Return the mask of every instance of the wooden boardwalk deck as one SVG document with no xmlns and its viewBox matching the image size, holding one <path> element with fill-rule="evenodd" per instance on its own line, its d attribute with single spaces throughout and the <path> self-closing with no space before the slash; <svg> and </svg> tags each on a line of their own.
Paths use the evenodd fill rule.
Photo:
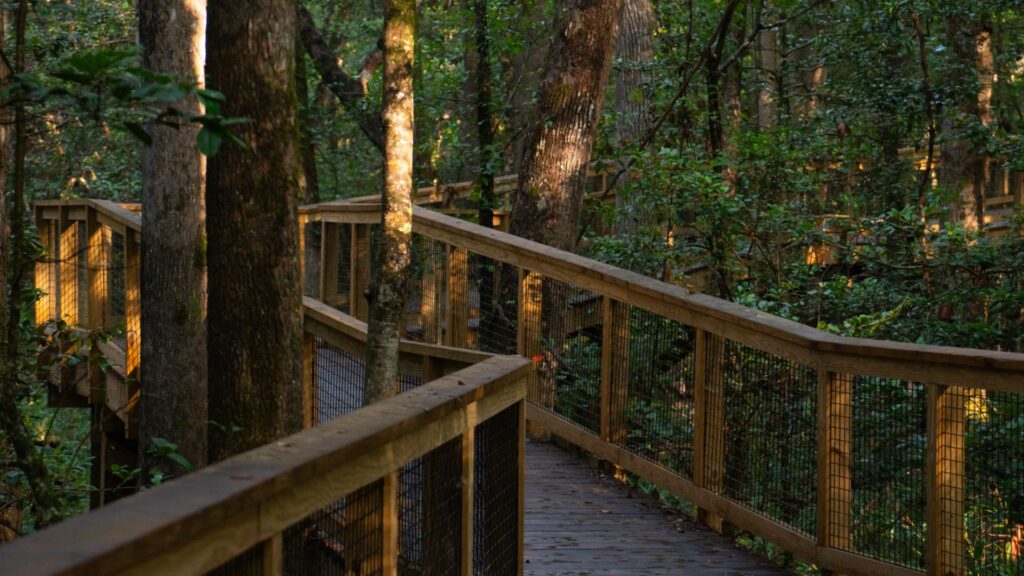
<svg viewBox="0 0 1024 576">
<path fill-rule="evenodd" d="M 551 444 L 527 441 L 526 464 L 525 575 L 532 576 L 617 576 L 634 575 L 657 576 L 775 576 L 789 573 L 756 554 L 740 549 L 730 540 L 688 519 L 666 515 L 654 500 L 642 495 L 630 495 L 624 487 L 610 479 L 599 477 L 584 460 Z"/>
</svg>

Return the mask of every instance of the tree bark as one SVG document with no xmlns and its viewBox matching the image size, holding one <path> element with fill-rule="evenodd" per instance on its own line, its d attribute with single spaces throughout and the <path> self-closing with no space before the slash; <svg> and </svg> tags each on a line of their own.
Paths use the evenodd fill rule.
<svg viewBox="0 0 1024 576">
<path fill-rule="evenodd" d="M 757 37 L 755 60 L 757 67 L 756 87 L 753 91 L 755 99 L 755 118 L 757 130 L 773 128 L 776 124 L 778 116 L 778 81 L 779 67 L 778 34 L 774 29 L 762 29 Z M 764 18 L 763 12 L 771 7 L 770 2 L 765 2 L 762 6 L 757 22 Z"/>
<path fill-rule="evenodd" d="M 412 206 L 414 139 L 414 113 L 413 78 L 415 23 L 415 0 L 387 0 L 384 41 L 384 89 L 383 112 L 385 152 L 384 191 L 382 198 L 382 221 L 373 255 L 374 263 L 368 292 L 370 309 L 366 355 L 366 382 L 365 403 L 369 404 L 399 392 L 398 346 L 404 330 L 406 294 L 412 263 Z"/>
<path fill-rule="evenodd" d="M 623 0 L 620 21 L 620 31 L 616 51 L 619 67 L 616 71 L 615 82 L 616 136 L 620 148 L 628 146 L 646 135 L 652 125 L 650 110 L 651 72 L 649 67 L 654 57 L 654 35 L 656 20 L 649 0 Z"/>
<path fill-rule="evenodd" d="M 207 73 L 210 86 L 223 92 L 227 99 L 222 109 L 225 116 L 251 119 L 234 130 L 246 148 L 226 143 L 208 165 L 209 313 L 208 357 L 209 367 L 210 461 L 214 461 L 267 443 L 302 429 L 302 324 L 296 203 L 301 196 L 295 80 L 296 8 L 294 0 L 211 0 L 209 4 Z"/>
<path fill-rule="evenodd" d="M 513 234 L 565 250 L 573 250 L 591 152 L 617 38 L 619 17 L 622 0 L 572 0 L 559 17 L 556 37 L 547 56 L 546 69 L 532 123 L 531 136 L 523 154 L 511 224 Z"/>
<path fill-rule="evenodd" d="M 316 160 L 316 150 L 311 127 L 311 120 L 308 110 L 311 105 L 304 52 L 299 45 L 296 49 L 296 90 L 299 108 L 300 148 L 303 171 L 303 203 L 312 204 L 320 202 L 319 181 Z"/>
<path fill-rule="evenodd" d="M 207 462 L 207 400 L 206 327 L 207 297 L 205 243 L 205 159 L 196 146 L 197 126 L 185 122 L 176 128 L 154 124 L 147 128 L 153 142 L 143 150 L 141 332 L 147 335 L 143 340 L 140 382 L 144 382 L 141 400 L 140 459 L 144 473 L 139 477 L 144 483 L 154 465 L 175 473 L 184 472 L 171 461 L 154 459 L 148 449 L 154 436 L 176 443 L 180 454 L 198 469 Z M 139 0 L 139 38 L 143 48 L 143 63 L 147 69 L 200 83 L 204 82 L 205 0 Z M 182 112 L 201 114 L 201 104 L 194 96 L 176 104 Z"/>
</svg>

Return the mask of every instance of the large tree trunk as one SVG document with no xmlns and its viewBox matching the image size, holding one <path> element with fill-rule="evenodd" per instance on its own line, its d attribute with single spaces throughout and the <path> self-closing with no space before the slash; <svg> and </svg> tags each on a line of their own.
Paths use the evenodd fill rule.
<svg viewBox="0 0 1024 576">
<path fill-rule="evenodd" d="M 382 197 L 382 222 L 374 252 L 374 264 L 368 291 L 370 310 L 366 356 L 366 405 L 398 392 L 398 346 L 403 333 L 406 292 L 410 274 L 412 249 L 412 206 L 414 135 L 413 71 L 415 23 L 415 0 L 389 0 L 387 4 L 384 43 L 385 56 L 383 117 L 385 150 L 384 193 Z"/>
<path fill-rule="evenodd" d="M 197 468 L 207 464 L 206 268 L 205 249 L 205 159 L 196 146 L 197 126 L 185 123 L 176 128 L 154 124 L 148 128 L 153 142 L 143 151 L 143 217 L 141 315 L 141 332 L 147 335 L 142 341 L 140 455 L 143 471 L 143 483 L 154 465 L 177 474 L 183 471 L 172 462 L 155 460 L 147 449 L 155 436 L 177 444 L 179 453 Z M 139 35 L 146 69 L 202 83 L 204 78 L 205 0 L 139 0 Z M 194 97 L 175 104 L 182 112 L 200 114 L 202 105 Z"/>
<path fill-rule="evenodd" d="M 208 174 L 209 368 L 210 460 L 215 460 L 268 443 L 302 428 L 302 324 L 296 206 L 301 195 L 295 81 L 296 6 L 294 0 L 211 0 L 209 4 L 208 53 L 208 83 L 225 94 L 224 115 L 252 119 L 234 129 L 248 149 L 228 143 L 209 162 Z"/>
<path fill-rule="evenodd" d="M 772 128 L 776 125 L 778 117 L 778 87 L 779 65 L 778 34 L 775 29 L 764 29 L 757 35 L 755 58 L 757 72 L 755 88 L 752 92 L 754 96 L 754 101 L 755 124 L 758 129 L 767 129 Z M 756 18 L 765 19 L 764 11 L 770 9 L 771 2 L 764 2 Z"/>
<path fill-rule="evenodd" d="M 514 208 L 511 217 L 511 229 L 513 234 L 565 250 L 573 250 L 591 153 L 617 38 L 619 16 L 622 0 L 572 0 L 559 16 L 556 39 L 547 54 L 546 69 L 533 119 L 530 140 L 523 154 Z"/>
</svg>

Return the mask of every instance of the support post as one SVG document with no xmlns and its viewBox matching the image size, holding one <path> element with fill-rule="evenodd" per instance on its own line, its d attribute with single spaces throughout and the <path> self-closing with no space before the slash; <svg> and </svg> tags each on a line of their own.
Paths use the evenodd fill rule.
<svg viewBox="0 0 1024 576">
<path fill-rule="evenodd" d="M 851 550 L 851 515 L 852 480 L 851 463 L 853 408 L 852 390 L 854 379 L 852 375 L 820 370 L 818 374 L 817 391 L 818 402 L 817 471 L 817 542 L 819 546 L 843 550 Z"/>
<path fill-rule="evenodd" d="M 526 481 L 525 476 L 526 464 L 525 460 L 526 454 L 526 401 L 524 397 L 518 404 L 518 412 L 519 420 L 517 428 L 518 445 L 517 478 L 517 570 L 516 574 L 524 574 L 525 521 L 525 485 Z"/>
<path fill-rule="evenodd" d="M 36 225 L 40 242 L 43 249 L 44 258 L 36 262 L 34 272 L 34 282 L 41 295 L 35 304 L 35 321 L 37 325 L 58 318 L 59 311 L 58 306 L 59 291 L 57 263 L 59 259 L 59 241 L 54 239 L 52 222 L 44 217 L 43 210 L 36 208 L 35 213 Z"/>
<path fill-rule="evenodd" d="M 519 272 L 518 288 L 517 353 L 522 356 L 536 360 L 542 355 L 542 323 L 543 281 L 540 275 L 521 268 Z M 527 397 L 531 402 L 547 409 L 553 408 L 553 398 L 547 403 L 541 389 L 541 375 L 535 370 L 530 373 L 527 380 Z M 550 436 L 548 431 L 531 422 L 528 430 L 531 435 L 539 439 L 546 439 Z"/>
<path fill-rule="evenodd" d="M 263 556 L 262 561 L 262 576 L 283 576 L 284 572 L 284 564 L 283 537 L 281 533 L 277 533 L 263 542 L 262 547 Z"/>
<path fill-rule="evenodd" d="M 60 307 L 62 319 L 70 326 L 74 326 L 79 323 L 78 302 L 78 235 L 79 231 L 78 222 L 71 220 L 68 208 L 62 207 L 59 227 L 60 233 L 59 259 L 60 265 Z"/>
<path fill-rule="evenodd" d="M 368 304 L 365 295 L 369 280 L 370 254 L 370 248 L 369 227 L 365 225 L 352 224 L 350 255 L 350 287 L 349 291 L 350 305 L 350 315 L 365 322 L 368 318 Z"/>
<path fill-rule="evenodd" d="M 398 570 L 400 528 L 399 523 L 399 493 L 400 483 L 398 471 L 394 471 L 383 477 L 383 523 L 382 528 L 383 576 L 397 576 Z"/>
<path fill-rule="evenodd" d="M 316 426 L 319 422 L 318 414 L 318 395 L 317 385 L 318 381 L 317 368 L 317 349 L 315 336 L 305 332 L 303 339 L 303 397 L 304 425 L 306 429 Z"/>
<path fill-rule="evenodd" d="M 328 222 L 322 222 L 321 247 L 320 300 L 331 306 L 336 306 L 339 298 L 338 282 L 340 255 L 340 225 Z"/>
<path fill-rule="evenodd" d="M 466 249 L 448 246 L 448 268 L 446 278 L 447 290 L 446 288 L 447 303 L 445 314 L 446 319 L 445 332 L 445 344 L 454 347 L 468 347 L 469 296 L 468 275 L 468 253 Z"/>
<path fill-rule="evenodd" d="M 605 295 L 602 302 L 602 340 L 600 406 L 600 431 L 602 440 L 614 444 L 621 444 L 626 435 L 626 414 L 629 386 L 629 336 L 628 307 Z"/>
<path fill-rule="evenodd" d="M 470 426 L 462 436 L 461 444 L 462 456 L 462 473 L 460 493 L 461 500 L 460 504 L 461 518 L 460 566 L 461 576 L 473 576 L 474 508 L 475 468 L 475 427 Z M 475 417 L 470 421 L 475 423 Z"/>
<path fill-rule="evenodd" d="M 107 237 L 94 209 L 88 208 L 86 224 L 88 242 L 87 253 L 88 307 L 88 329 L 103 329 L 106 324 L 107 268 Z"/>
<path fill-rule="evenodd" d="M 965 459 L 964 446 L 965 390 L 959 387 L 928 384 L 927 424 L 928 446 L 926 480 L 927 542 L 927 573 L 931 576 L 964 576 L 964 545 L 963 538 Z"/>
<path fill-rule="evenodd" d="M 720 494 L 724 487 L 724 458 L 725 436 L 724 401 L 724 376 L 723 372 L 724 340 L 719 336 L 698 328 L 697 335 L 694 405 L 695 409 L 694 422 L 695 433 L 693 478 L 696 486 Z M 698 520 L 706 524 L 717 532 L 724 533 L 726 528 L 723 518 L 705 509 L 698 509 Z"/>
<path fill-rule="evenodd" d="M 140 365 L 141 355 L 141 244 L 140 233 L 132 229 L 126 229 L 124 237 L 125 301 L 124 305 L 125 317 L 125 370 L 128 377 L 138 381 L 138 369 Z"/>
</svg>

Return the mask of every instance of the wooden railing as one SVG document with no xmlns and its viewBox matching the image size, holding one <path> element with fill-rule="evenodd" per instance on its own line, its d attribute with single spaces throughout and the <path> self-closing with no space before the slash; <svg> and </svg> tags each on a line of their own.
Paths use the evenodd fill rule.
<svg viewBox="0 0 1024 576">
<path fill-rule="evenodd" d="M 363 351 L 367 329 L 363 323 L 308 297 L 304 302 L 304 408 L 308 430 L 112 504 L 107 497 L 93 501 L 100 508 L 0 548 L 0 574 L 304 574 L 329 564 L 344 573 L 473 574 L 486 565 L 488 574 L 522 574 L 526 380 L 534 368 L 529 360 L 409 341 L 400 344 L 403 394 L 363 408 Z M 134 406 L 145 384 L 138 379 L 138 262 L 140 221 L 133 209 L 106 201 L 41 202 L 34 210 L 46 251 L 36 270 L 36 282 L 43 294 L 36 312 L 55 350 L 96 360 L 56 366 L 48 374 L 51 402 L 62 406 L 91 407 L 100 451 L 93 460 L 104 471 L 112 462 L 135 466 L 137 422 Z M 114 339 L 83 336 L 89 333 L 114 333 Z M 101 482 L 96 492 L 110 496 L 128 495 L 111 493 Z M 117 448 L 119 460 L 110 460 L 108 444 Z"/>
<path fill-rule="evenodd" d="M 527 417 L 535 432 L 552 433 L 696 505 L 701 519 L 722 531 L 728 525 L 749 532 L 827 570 L 851 574 L 1020 574 L 1024 568 L 1024 487 L 1020 456 L 1024 445 L 1024 355 L 841 337 L 658 281 L 417 207 L 414 218 L 416 276 L 410 289 L 408 336 L 428 341 L 540 359 L 540 372 L 530 378 Z M 363 317 L 370 228 L 379 222 L 378 206 L 364 202 L 311 206 L 300 210 L 307 226 L 319 227 L 320 249 L 308 264 L 320 279 L 306 290 L 327 303 Z"/>
</svg>

